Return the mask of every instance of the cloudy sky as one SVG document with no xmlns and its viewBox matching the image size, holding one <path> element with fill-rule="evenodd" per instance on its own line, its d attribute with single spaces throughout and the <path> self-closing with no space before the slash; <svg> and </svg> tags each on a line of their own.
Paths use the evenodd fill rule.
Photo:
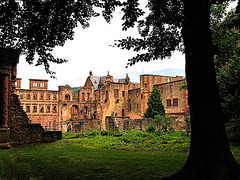
<svg viewBox="0 0 240 180">
<path fill-rule="evenodd" d="M 121 50 L 117 48 L 109 47 L 113 45 L 115 40 L 121 39 L 130 36 L 137 37 L 137 29 L 133 28 L 126 31 L 121 31 L 121 11 L 116 11 L 110 25 L 109 23 L 108 25 L 102 17 L 93 18 L 90 22 L 90 27 L 86 29 L 79 27 L 75 29 L 74 41 L 69 41 L 62 47 L 55 48 L 53 55 L 56 57 L 64 58 L 69 60 L 69 62 L 62 64 L 52 64 L 50 69 L 56 72 L 57 79 L 51 79 L 49 75 L 45 71 L 43 66 L 27 65 L 24 55 L 20 57 L 20 61 L 18 67 L 17 77 L 22 79 L 22 89 L 29 89 L 29 79 L 49 79 L 49 90 L 57 90 L 59 85 L 65 85 L 67 84 L 73 87 L 83 86 L 91 70 L 95 76 L 105 76 L 108 72 L 116 78 L 124 78 L 127 72 L 132 82 L 139 82 L 139 75 L 144 74 L 169 75 L 169 76 L 184 75 L 184 68 L 185 64 L 184 59 L 184 55 L 177 51 L 170 59 L 154 61 L 147 63 L 139 63 L 126 69 L 125 68 L 129 58 L 133 57 L 136 53 L 125 50 Z"/>
</svg>

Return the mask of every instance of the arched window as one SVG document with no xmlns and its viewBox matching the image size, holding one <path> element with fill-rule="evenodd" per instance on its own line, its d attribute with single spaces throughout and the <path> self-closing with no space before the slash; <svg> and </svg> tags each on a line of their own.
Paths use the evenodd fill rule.
<svg viewBox="0 0 240 180">
<path fill-rule="evenodd" d="M 65 100 L 69 100 L 68 101 L 70 100 L 70 95 L 68 94 L 65 95 Z"/>
</svg>

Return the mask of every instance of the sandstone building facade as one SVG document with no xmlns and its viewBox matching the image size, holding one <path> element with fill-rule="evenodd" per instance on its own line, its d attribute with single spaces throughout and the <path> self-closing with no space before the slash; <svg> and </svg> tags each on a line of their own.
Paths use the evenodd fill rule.
<svg viewBox="0 0 240 180">
<path fill-rule="evenodd" d="M 158 88 L 162 96 L 163 105 L 165 106 L 166 113 L 171 115 L 176 120 L 183 120 L 184 115 L 188 112 L 187 90 L 183 89 L 179 89 L 180 85 L 186 80 L 181 76 L 171 77 L 167 76 L 151 75 L 140 75 L 140 83 L 132 83 L 127 74 L 125 78 L 119 79 L 115 78 L 108 73 L 107 76 L 94 76 L 91 70 L 86 80 L 84 87 L 78 88 L 73 88 L 68 85 L 58 87 L 58 91 L 48 91 L 48 80 L 32 79 L 29 80 L 30 86 L 29 90 L 21 89 L 21 79 L 18 78 L 15 85 L 16 87 L 15 92 L 19 97 L 23 108 L 26 112 L 32 123 L 39 123 L 46 129 L 52 130 L 73 131 L 83 131 L 94 128 L 108 130 L 112 128 L 117 127 L 122 130 L 130 128 L 141 129 L 147 126 L 147 120 L 143 119 L 144 114 L 147 108 L 148 99 L 154 86 Z"/>
<path fill-rule="evenodd" d="M 15 88 L 14 84 L 16 80 L 17 70 L 17 64 L 19 60 L 20 50 L 8 49 L 0 48 L 0 149 L 5 149 L 9 148 L 14 145 L 25 144 L 23 143 L 50 142 L 62 139 L 62 131 L 45 131 L 40 124 L 31 123 L 27 115 L 24 110 L 23 110 L 18 97 L 14 92 L 14 88 Z M 19 79 L 16 84 L 21 82 Z M 20 88 L 20 83 L 17 87 Z"/>
</svg>

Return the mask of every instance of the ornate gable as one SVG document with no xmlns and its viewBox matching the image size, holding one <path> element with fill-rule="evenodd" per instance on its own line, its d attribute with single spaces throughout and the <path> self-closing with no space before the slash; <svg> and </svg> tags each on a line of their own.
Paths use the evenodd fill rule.
<svg viewBox="0 0 240 180">
<path fill-rule="evenodd" d="M 91 77 L 88 77 L 85 83 L 84 88 L 90 88 L 94 87 L 92 82 L 90 78 Z"/>
</svg>

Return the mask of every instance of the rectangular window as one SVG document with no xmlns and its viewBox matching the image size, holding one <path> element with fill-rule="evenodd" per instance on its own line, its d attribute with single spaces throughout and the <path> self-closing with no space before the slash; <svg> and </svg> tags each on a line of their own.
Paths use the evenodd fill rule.
<svg viewBox="0 0 240 180">
<path fill-rule="evenodd" d="M 30 99 L 30 94 L 28 92 L 27 97 L 27 99 Z"/>
<path fill-rule="evenodd" d="M 16 88 L 18 86 L 18 82 L 16 80 L 15 85 Z"/>
<path fill-rule="evenodd" d="M 34 82 L 33 85 L 33 87 L 37 87 L 37 82 Z"/>
<path fill-rule="evenodd" d="M 50 94 L 47 94 L 47 100 L 50 100 L 51 98 Z"/>
<path fill-rule="evenodd" d="M 53 113 L 56 113 L 57 111 L 57 106 L 55 104 L 53 107 Z"/>
<path fill-rule="evenodd" d="M 172 85 L 170 85 L 170 92 L 172 92 Z"/>
<path fill-rule="evenodd" d="M 174 98 L 173 101 L 173 106 L 178 106 L 178 98 Z"/>
<path fill-rule="evenodd" d="M 57 96 L 58 95 L 54 94 L 53 99 L 56 100 L 57 100 Z"/>
<path fill-rule="evenodd" d="M 40 105 L 40 110 L 39 111 L 40 113 L 44 113 L 44 106 L 42 105 Z"/>
<path fill-rule="evenodd" d="M 118 89 L 114 89 L 114 97 L 117 98 L 119 97 L 119 90 Z"/>
<path fill-rule="evenodd" d="M 171 99 L 167 99 L 167 107 L 168 107 L 172 106 Z"/>
<path fill-rule="evenodd" d="M 30 111 L 30 106 L 26 106 L 26 112 L 29 113 Z"/>
<path fill-rule="evenodd" d="M 122 96 L 125 97 L 125 91 L 122 91 Z"/>
<path fill-rule="evenodd" d="M 37 100 L 37 95 L 36 92 L 33 96 L 33 100 Z"/>
<path fill-rule="evenodd" d="M 163 87 L 161 87 L 161 93 L 163 93 Z"/>
<path fill-rule="evenodd" d="M 146 90 L 148 87 L 148 83 L 145 83 L 144 85 Z"/>
<path fill-rule="evenodd" d="M 40 99 L 40 100 L 44 100 L 44 94 L 41 94 Z"/>
<path fill-rule="evenodd" d="M 23 99 L 23 93 L 20 93 L 20 99 Z"/>
<path fill-rule="evenodd" d="M 50 105 L 47 105 L 46 112 L 46 113 L 50 113 Z"/>
<path fill-rule="evenodd" d="M 82 96 L 82 101 L 86 100 L 85 99 L 85 93 L 83 91 Z"/>
<path fill-rule="evenodd" d="M 107 90 L 106 92 L 106 100 L 108 100 L 109 96 L 109 94 Z"/>
<path fill-rule="evenodd" d="M 40 83 L 40 87 L 45 87 L 45 83 Z"/>
<path fill-rule="evenodd" d="M 33 106 L 33 113 L 36 113 L 37 111 L 37 106 Z"/>
</svg>

